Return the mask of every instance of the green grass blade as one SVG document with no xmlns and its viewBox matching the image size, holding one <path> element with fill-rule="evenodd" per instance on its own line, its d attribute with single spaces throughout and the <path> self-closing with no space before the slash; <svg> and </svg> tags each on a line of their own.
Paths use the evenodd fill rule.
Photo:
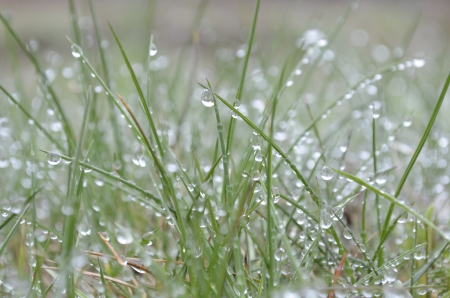
<svg viewBox="0 0 450 298">
<path fill-rule="evenodd" d="M 157 144 L 159 153 L 162 160 L 164 157 L 164 149 L 158 136 L 154 122 L 146 101 L 144 97 L 143 93 L 136 76 L 127 56 L 119 39 L 110 23 L 109 25 L 110 29 L 118 45 L 121 52 L 123 58 L 131 75 L 133 81 L 141 101 L 141 105 L 145 112 L 147 119 L 149 122 L 153 136 Z"/>
<path fill-rule="evenodd" d="M 349 179 L 366 188 L 379 196 L 384 198 L 389 201 L 394 205 L 396 205 L 405 210 L 409 213 L 413 215 L 422 221 L 435 231 L 440 235 L 447 241 L 450 241 L 447 234 L 442 231 L 432 222 L 413 209 L 409 206 L 399 202 L 395 197 L 390 195 L 359 178 L 350 174 L 334 168 L 330 167 L 333 171 Z"/>
<path fill-rule="evenodd" d="M 35 67 L 37 72 L 44 83 L 44 85 L 49 93 L 58 111 L 58 115 L 61 117 L 63 126 L 69 145 L 69 154 L 71 149 L 74 144 L 74 136 L 67 117 L 64 112 L 61 106 L 60 101 L 53 88 L 48 80 L 46 75 L 39 63 L 36 57 L 30 52 L 22 41 L 16 33 L 12 28 L 9 23 L 4 16 L 0 12 L 0 19 L 3 23 L 7 30 L 13 37 L 22 50 L 32 63 Z"/>
</svg>

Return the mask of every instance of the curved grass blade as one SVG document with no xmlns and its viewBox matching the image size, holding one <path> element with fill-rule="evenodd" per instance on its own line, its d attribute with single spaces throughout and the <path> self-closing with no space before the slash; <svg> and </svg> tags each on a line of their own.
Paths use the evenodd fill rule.
<svg viewBox="0 0 450 298">
<path fill-rule="evenodd" d="M 443 243 L 437 248 L 435 250 L 431 255 L 430 253 L 431 258 L 429 258 L 427 262 L 422 265 L 420 269 L 417 270 L 413 277 L 412 277 L 407 281 L 402 284 L 405 286 L 407 286 L 415 284 L 428 270 L 441 255 L 446 249 L 449 245 L 449 244 L 450 243 L 447 242 Z M 426 242 L 425 244 L 422 245 L 426 245 Z"/>
<path fill-rule="evenodd" d="M 159 153 L 161 158 L 164 159 L 164 151 L 160 140 L 155 127 L 154 122 L 149 109 L 138 81 L 133 69 L 125 52 L 120 41 L 110 23 L 109 25 L 110 29 L 118 45 L 124 60 L 130 73 L 136 89 L 139 95 L 141 102 L 142 107 L 144 110 L 152 131 L 153 136 L 157 144 Z"/>
<path fill-rule="evenodd" d="M 58 149 L 64 152 L 66 149 L 55 139 L 53 137 L 39 122 L 39 121 L 32 116 L 18 101 L 14 99 L 14 98 L 4 87 L 0 85 L 0 88 L 5 95 L 17 106 L 28 119 L 32 120 L 34 124 L 50 141 L 56 145 Z"/>
<path fill-rule="evenodd" d="M 430 227 L 445 239 L 446 241 L 450 241 L 448 235 L 440 230 L 436 225 L 426 218 L 410 207 L 404 204 L 399 202 L 396 198 L 390 195 L 359 178 L 355 176 L 337 169 L 331 167 L 329 168 L 340 175 L 345 177 L 366 188 L 370 190 L 374 193 L 382 197 L 383 197 L 389 201 L 394 205 L 396 205 L 410 213 L 419 219 Z"/>
<path fill-rule="evenodd" d="M 438 100 L 432 114 L 427 126 L 417 147 L 412 157 L 401 178 L 398 186 L 393 197 L 397 198 L 400 194 L 405 183 L 425 143 L 431 131 L 433 125 L 436 119 L 448 89 L 450 82 L 450 73 L 449 73 Z M 387 232 L 392 214 L 394 209 L 394 204 L 391 204 L 388 211 L 383 228 L 382 232 L 382 236 Z M 444 240 L 448 238 L 444 236 Z"/>
<path fill-rule="evenodd" d="M 79 161 L 78 164 L 83 167 L 91 170 L 109 178 L 116 181 L 120 182 L 124 185 L 141 193 L 158 204 L 162 204 L 162 201 L 149 192 L 122 178 L 114 174 L 101 169 L 91 165 L 85 162 Z M 40 149 L 43 153 L 56 155 L 67 161 L 73 162 L 74 158 L 68 157 L 67 156 Z"/>
<path fill-rule="evenodd" d="M 4 16 L 0 12 L 0 19 L 6 27 L 7 31 L 11 34 L 25 54 L 29 59 L 35 67 L 37 72 L 44 83 L 43 86 L 45 86 L 50 95 L 52 100 L 55 105 L 62 120 L 63 127 L 68 141 L 69 147 L 69 155 L 71 150 L 74 145 L 74 136 L 68 120 L 60 104 L 58 97 L 52 87 L 45 73 L 41 67 L 36 57 L 30 52 L 22 41 L 12 28 L 9 23 Z"/>
</svg>

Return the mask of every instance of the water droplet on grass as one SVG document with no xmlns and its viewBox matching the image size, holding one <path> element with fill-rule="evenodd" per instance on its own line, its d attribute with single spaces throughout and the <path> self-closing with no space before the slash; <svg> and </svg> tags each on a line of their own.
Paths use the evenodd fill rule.
<svg viewBox="0 0 450 298">
<path fill-rule="evenodd" d="M 405 127 L 407 127 L 411 126 L 412 122 L 412 118 L 411 116 L 407 116 L 403 122 L 403 124 L 401 124 Z"/>
<path fill-rule="evenodd" d="M 50 165 L 56 165 L 60 163 L 61 159 L 61 157 L 57 155 L 51 153 L 47 153 L 47 160 Z"/>
<path fill-rule="evenodd" d="M 210 107 L 214 106 L 214 102 L 213 95 L 212 91 L 209 89 L 204 89 L 204 90 L 201 95 L 201 99 L 204 106 L 209 107 Z"/>
<path fill-rule="evenodd" d="M 280 192 L 278 188 L 279 187 L 273 187 L 272 189 L 272 193 L 273 201 L 275 204 L 279 202 L 280 198 Z"/>
<path fill-rule="evenodd" d="M 352 239 L 352 235 L 350 230 L 347 228 L 345 228 L 343 232 L 343 234 L 344 238 L 348 239 Z"/>
<path fill-rule="evenodd" d="M 127 228 L 119 228 L 118 230 L 117 228 L 116 235 L 117 241 L 121 244 L 126 245 L 131 244 L 133 241 L 133 239 L 131 231 Z"/>
<path fill-rule="evenodd" d="M 321 176 L 323 180 L 328 181 L 332 179 L 333 177 L 333 172 L 329 167 L 325 166 L 324 166 L 321 172 Z"/>
<path fill-rule="evenodd" d="M 261 175 L 259 171 L 257 170 L 252 173 L 252 177 L 251 177 L 253 181 L 259 181 L 261 177 Z"/>
<path fill-rule="evenodd" d="M 280 248 L 277 249 L 274 255 L 275 260 L 280 261 L 278 262 L 283 261 L 287 258 L 287 255 L 284 249 L 280 247 Z"/>
<path fill-rule="evenodd" d="M 157 52 L 157 48 L 155 44 L 153 43 L 151 43 L 149 48 L 149 52 L 150 56 L 155 56 Z"/>
<path fill-rule="evenodd" d="M 80 47 L 76 45 L 72 45 L 71 48 L 72 56 L 75 58 L 80 58 L 82 53 L 82 51 Z"/>
<path fill-rule="evenodd" d="M 423 67 L 425 65 L 425 61 L 426 60 L 417 58 L 412 60 L 414 61 L 412 62 L 414 67 L 419 68 Z"/>
<path fill-rule="evenodd" d="M 323 229 L 327 229 L 331 227 L 332 223 L 332 217 L 331 215 L 325 207 L 321 212 L 320 224 Z"/>
<path fill-rule="evenodd" d="M 153 240 L 155 236 L 155 231 L 150 231 L 146 233 L 142 236 L 142 238 L 141 243 L 148 246 L 153 244 Z"/>
<path fill-rule="evenodd" d="M 407 222 L 408 218 L 408 212 L 406 211 L 404 211 L 401 215 L 398 220 L 398 223 L 403 223 Z"/>
</svg>

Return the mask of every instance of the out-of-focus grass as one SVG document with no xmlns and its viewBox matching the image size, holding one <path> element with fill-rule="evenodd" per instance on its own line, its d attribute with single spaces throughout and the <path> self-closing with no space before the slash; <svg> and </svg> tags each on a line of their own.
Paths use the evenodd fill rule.
<svg viewBox="0 0 450 298">
<path fill-rule="evenodd" d="M 3 31 L 0 49 L 0 106 L 0 204 L 2 219 L 0 226 L 0 290 L 3 295 L 73 297 L 193 296 L 370 297 L 439 296 L 449 291 L 449 225 L 448 186 L 450 182 L 447 121 L 448 105 L 448 19 L 443 17 L 449 4 L 421 2 L 364 2 L 360 3 L 272 1 L 199 2 L 116 2 L 68 0 L 68 4 L 43 2 L 34 10 L 32 2 L 1 2 Z"/>
</svg>

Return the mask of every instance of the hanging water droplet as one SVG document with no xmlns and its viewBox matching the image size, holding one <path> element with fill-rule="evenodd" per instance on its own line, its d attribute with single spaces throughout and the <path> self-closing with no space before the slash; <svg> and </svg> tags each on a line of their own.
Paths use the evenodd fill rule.
<svg viewBox="0 0 450 298">
<path fill-rule="evenodd" d="M 406 211 L 404 211 L 398 219 L 398 223 L 403 223 L 407 222 L 408 218 L 408 212 Z"/>
<path fill-rule="evenodd" d="M 333 172 L 329 167 L 325 166 L 324 166 L 321 172 L 321 176 L 323 180 L 328 181 L 332 179 L 333 177 Z"/>
<path fill-rule="evenodd" d="M 51 153 L 47 153 L 47 160 L 50 165 L 56 165 L 60 163 L 61 159 L 61 157 L 57 155 Z"/>
<path fill-rule="evenodd" d="M 372 106 L 373 114 L 373 118 L 376 119 L 380 117 L 381 103 L 377 101 L 373 102 L 371 106 Z"/>
<path fill-rule="evenodd" d="M 261 191 L 262 187 L 261 183 L 259 182 L 257 182 L 256 184 L 255 182 L 254 193 L 257 193 Z"/>
<path fill-rule="evenodd" d="M 450 241 L 450 226 L 446 225 L 445 226 L 441 226 L 439 227 L 441 231 L 444 235 L 446 240 L 449 241 Z"/>
<path fill-rule="evenodd" d="M 80 58 L 82 53 L 82 51 L 80 47 L 76 45 L 72 45 L 71 48 L 72 56 L 75 58 Z"/>
<path fill-rule="evenodd" d="M 389 283 L 391 283 L 397 280 L 397 269 L 394 267 L 393 267 L 385 270 L 384 275 L 385 280 Z"/>
<path fill-rule="evenodd" d="M 250 218 L 249 216 L 244 214 L 244 215 L 241 216 L 239 220 L 239 226 L 242 228 L 244 228 L 248 226 Z"/>
<path fill-rule="evenodd" d="M 116 232 L 116 236 L 117 240 L 120 244 L 127 245 L 132 243 L 133 241 L 133 237 L 131 231 L 127 228 L 118 228 Z"/>
<path fill-rule="evenodd" d="M 287 255 L 284 249 L 280 247 L 281 248 L 278 248 L 275 252 L 274 256 L 275 260 L 279 261 L 277 262 L 284 261 L 287 257 Z"/>
<path fill-rule="evenodd" d="M 346 152 L 348 148 L 347 145 L 342 144 L 339 148 L 342 153 L 345 153 Z"/>
<path fill-rule="evenodd" d="M 233 107 L 236 109 L 239 109 L 241 104 L 239 100 L 237 100 L 233 103 Z M 233 110 L 231 114 L 233 118 L 238 118 L 238 116 Z"/>
<path fill-rule="evenodd" d="M 423 284 L 419 284 L 417 289 L 416 290 L 417 294 L 421 296 L 422 296 L 426 295 L 428 291 L 427 287 Z"/>
<path fill-rule="evenodd" d="M 273 187 L 272 190 L 272 195 L 274 204 L 278 203 L 280 199 L 280 192 L 278 188 L 279 187 Z"/>
<path fill-rule="evenodd" d="M 417 68 L 420 68 L 424 66 L 425 64 L 425 60 L 423 59 L 415 58 L 417 59 L 413 59 L 413 66 Z"/>
<path fill-rule="evenodd" d="M 331 215 L 325 207 L 321 212 L 320 224 L 322 228 L 323 229 L 327 229 L 331 227 L 332 223 L 332 217 Z"/>
<path fill-rule="evenodd" d="M 410 115 L 408 116 L 407 116 L 403 122 L 403 124 L 401 124 L 405 127 L 407 127 L 411 126 L 412 122 L 412 116 Z"/>
<path fill-rule="evenodd" d="M 359 247 L 361 251 L 361 252 L 365 253 L 366 251 L 366 246 L 364 244 L 360 244 Z"/>
<path fill-rule="evenodd" d="M 251 144 L 254 150 L 261 150 L 261 143 L 262 137 L 258 135 L 254 137 L 251 140 Z"/>
<path fill-rule="evenodd" d="M 110 239 L 109 234 L 106 232 L 102 232 L 100 233 L 106 241 L 109 241 Z"/>
<path fill-rule="evenodd" d="M 251 177 L 253 181 L 259 181 L 261 177 L 261 175 L 259 171 L 257 170 L 256 170 L 252 173 L 252 177 Z"/>
<path fill-rule="evenodd" d="M 141 243 L 148 246 L 153 244 L 153 240 L 155 236 L 155 231 L 150 231 L 146 233 L 142 236 L 142 238 Z"/>
<path fill-rule="evenodd" d="M 345 228 L 343 232 L 343 234 L 344 238 L 348 239 L 352 239 L 352 235 L 350 230 L 347 228 Z"/>
<path fill-rule="evenodd" d="M 149 55 L 151 56 L 155 56 L 157 52 L 157 48 L 155 44 L 153 43 L 151 43 L 149 49 Z"/>
<path fill-rule="evenodd" d="M 212 91 L 209 89 L 204 89 L 204 90 L 201 95 L 201 99 L 204 106 L 209 107 L 215 106 L 214 105 L 214 100 Z"/>
<path fill-rule="evenodd" d="M 423 245 L 421 248 L 416 251 L 414 255 L 414 259 L 418 260 L 422 260 L 425 259 L 426 254 L 425 249 L 425 248 Z"/>
<path fill-rule="evenodd" d="M 387 179 L 387 173 L 381 173 L 376 176 L 375 181 L 378 185 L 384 185 L 386 183 Z"/>
<path fill-rule="evenodd" d="M 255 161 L 257 162 L 261 162 L 263 159 L 263 155 L 262 157 L 261 151 L 257 151 L 256 155 L 255 156 Z"/>
</svg>

